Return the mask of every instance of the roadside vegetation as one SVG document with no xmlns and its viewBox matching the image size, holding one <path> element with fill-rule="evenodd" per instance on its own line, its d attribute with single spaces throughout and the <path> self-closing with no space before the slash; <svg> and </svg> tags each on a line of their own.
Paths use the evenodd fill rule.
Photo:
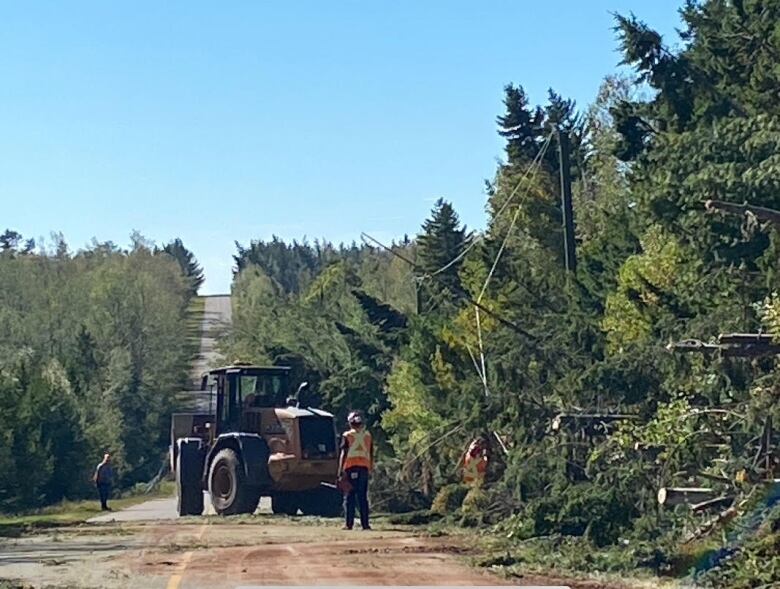
<svg viewBox="0 0 780 589">
<path fill-rule="evenodd" d="M 187 331 L 190 304 L 199 283 L 199 268 L 192 276 L 189 257 L 182 260 L 136 235 L 127 250 L 110 243 L 99 243 L 72 253 L 60 235 L 49 245 L 37 244 L 8 229 L 0 238 L 0 473 L 0 512 L 12 513 L 93 495 L 92 473 L 105 451 L 112 454 L 119 490 L 153 478 L 162 464 L 174 395 L 184 386 L 194 345 Z"/>
<path fill-rule="evenodd" d="M 608 76 L 592 105 L 584 109 L 552 91 L 543 105 L 537 107 L 518 84 L 507 85 L 497 131 L 506 139 L 506 158 L 487 185 L 487 228 L 481 233 L 466 229 L 449 203 L 439 200 L 417 236 L 392 244 L 395 256 L 372 242 L 337 246 L 322 242 L 256 241 L 238 248 L 233 289 L 234 331 L 223 344 L 231 356 L 250 361 L 293 365 L 297 378 L 313 385 L 306 402 L 322 402 L 343 418 L 349 409 L 364 409 L 380 443 L 382 460 L 373 484 L 373 501 L 379 510 L 408 511 L 423 519 L 432 507 L 462 526 L 484 531 L 500 544 L 498 566 L 560 568 L 582 571 L 642 571 L 650 576 L 694 577 L 708 587 L 768 587 L 780 579 L 777 485 L 766 482 L 777 474 L 778 375 L 775 356 L 734 357 L 719 353 L 680 353 L 672 344 L 693 338 L 711 344 L 722 333 L 780 333 L 778 230 L 754 218 L 704 210 L 709 198 L 780 209 L 780 104 L 777 100 L 780 2 L 709 0 L 685 4 L 683 37 L 677 49 L 635 17 L 616 16 L 616 30 L 624 60 L 634 74 Z M 565 271 L 557 130 L 568 131 L 571 143 L 577 258 L 576 272 Z M 457 463 L 469 440 L 480 434 L 492 441 L 492 464 L 485 489 L 459 491 Z M 693 510 L 689 501 L 659 507 L 657 493 L 661 487 L 708 488 L 717 502 Z"/>
<path fill-rule="evenodd" d="M 104 514 L 101 510 L 99 504 L 93 499 L 65 500 L 58 503 L 37 509 L 24 511 L 10 515 L 0 515 L 0 537 L 15 537 L 39 529 L 70 526 L 86 522 L 90 518 Z M 151 488 L 144 484 L 139 484 L 120 493 L 109 502 L 111 509 L 116 511 L 157 498 L 168 497 L 175 493 L 175 484 L 170 481 L 162 481 Z"/>
</svg>

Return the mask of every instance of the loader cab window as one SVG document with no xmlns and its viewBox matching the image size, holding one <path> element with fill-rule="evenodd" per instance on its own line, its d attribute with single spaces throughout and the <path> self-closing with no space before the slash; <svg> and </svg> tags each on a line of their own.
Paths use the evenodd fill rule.
<svg viewBox="0 0 780 589">
<path fill-rule="evenodd" d="M 238 375 L 234 374 L 228 374 L 218 379 L 218 392 L 217 414 L 219 425 L 219 431 L 223 432 L 236 431 L 240 422 L 241 406 L 241 394 Z"/>
<path fill-rule="evenodd" d="M 240 389 L 239 393 L 241 398 L 247 407 L 258 407 L 262 408 L 279 406 L 284 400 L 287 393 L 285 383 L 286 379 L 284 375 L 264 374 L 253 376 L 241 376 L 239 380 Z"/>
</svg>

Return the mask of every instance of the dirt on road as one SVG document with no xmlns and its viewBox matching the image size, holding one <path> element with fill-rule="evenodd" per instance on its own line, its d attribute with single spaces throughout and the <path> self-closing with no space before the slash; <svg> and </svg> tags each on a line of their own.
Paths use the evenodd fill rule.
<svg viewBox="0 0 780 589">
<path fill-rule="evenodd" d="M 470 558 L 478 555 L 469 537 L 457 534 L 434 537 L 414 528 L 385 525 L 369 532 L 340 530 L 338 521 L 309 518 L 288 518 L 261 514 L 233 519 L 210 517 L 160 521 L 95 523 L 53 530 L 21 538 L 0 540 L 0 579 L 15 580 L 22 586 L 45 587 L 76 587 L 193 589 L 246 587 L 272 585 L 567 585 L 581 589 L 600 589 L 608 586 L 598 583 L 567 583 L 556 579 L 529 577 L 508 579 L 469 565 Z"/>
<path fill-rule="evenodd" d="M 337 522 L 298 521 L 259 514 L 236 523 L 214 518 L 176 522 L 120 522 L 88 524 L 0 542 L 0 578 L 43 587 L 173 588 L 231 587 L 277 584 L 284 585 L 346 585 L 353 584 L 388 585 L 493 585 L 507 583 L 496 576 L 471 568 L 463 559 L 471 552 L 460 539 L 426 537 L 407 529 L 388 529 L 364 532 L 340 530 Z"/>
</svg>

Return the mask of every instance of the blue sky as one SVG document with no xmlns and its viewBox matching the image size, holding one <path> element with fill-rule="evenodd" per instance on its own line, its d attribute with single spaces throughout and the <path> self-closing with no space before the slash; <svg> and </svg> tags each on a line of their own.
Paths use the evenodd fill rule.
<svg viewBox="0 0 780 589">
<path fill-rule="evenodd" d="M 86 246 L 93 237 L 126 245 L 133 229 L 160 243 L 180 236 L 206 269 L 205 294 L 229 291 L 234 240 L 246 243 L 253 238 L 326 238 L 334 242 L 358 240 L 361 230 L 387 240 L 416 232 L 438 196 L 451 200 L 465 222 L 476 229 L 485 225 L 483 180 L 492 176 L 503 146 L 495 131 L 495 117 L 502 111 L 502 87 L 509 82 L 522 83 L 534 101 L 543 102 L 548 86 L 584 106 L 593 98 L 603 77 L 616 70 L 619 61 L 610 12 L 633 12 L 669 36 L 672 44 L 681 0 L 438 1 L 422 0 L 229 2 L 96 2 L 0 2 L 0 224 L 35 238 L 61 230 L 73 250 Z"/>
</svg>

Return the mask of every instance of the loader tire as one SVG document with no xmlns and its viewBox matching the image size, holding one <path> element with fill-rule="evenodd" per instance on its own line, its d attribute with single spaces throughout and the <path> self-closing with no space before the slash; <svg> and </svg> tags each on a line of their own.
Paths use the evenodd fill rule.
<svg viewBox="0 0 780 589">
<path fill-rule="evenodd" d="M 204 507 L 203 494 L 201 486 L 202 464 L 201 442 L 197 439 L 177 439 L 178 453 L 176 468 L 177 502 L 177 511 L 179 516 L 201 515 Z"/>
<path fill-rule="evenodd" d="M 247 483 L 243 466 L 236 452 L 228 447 L 219 451 L 212 461 L 208 479 L 209 492 L 215 512 L 220 515 L 232 515 L 246 513 L 252 513 L 256 510 L 260 497 L 259 490 Z"/>
</svg>

